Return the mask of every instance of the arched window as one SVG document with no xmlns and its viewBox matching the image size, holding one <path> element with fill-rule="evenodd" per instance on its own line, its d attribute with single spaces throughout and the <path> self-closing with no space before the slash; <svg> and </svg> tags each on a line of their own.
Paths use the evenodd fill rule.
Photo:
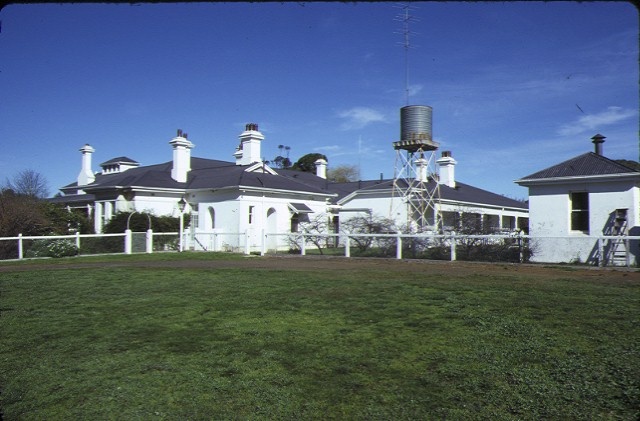
<svg viewBox="0 0 640 421">
<path fill-rule="evenodd" d="M 267 221 L 266 228 L 267 232 L 271 233 L 275 233 L 277 231 L 277 227 L 276 210 L 273 208 L 269 208 L 267 212 L 267 216 L 266 221 Z"/>
<path fill-rule="evenodd" d="M 208 208 L 211 225 L 211 229 L 215 229 L 215 211 L 213 207 L 210 207 Z"/>
</svg>

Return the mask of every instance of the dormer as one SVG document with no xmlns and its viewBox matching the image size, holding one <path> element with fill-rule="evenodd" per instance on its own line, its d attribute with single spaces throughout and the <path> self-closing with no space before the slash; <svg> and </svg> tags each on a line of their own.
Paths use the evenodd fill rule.
<svg viewBox="0 0 640 421">
<path fill-rule="evenodd" d="M 102 163 L 100 165 L 102 169 L 102 174 L 105 175 L 110 174 L 121 173 L 129 169 L 135 168 L 140 165 L 138 162 L 127 157 L 117 157 Z"/>
</svg>

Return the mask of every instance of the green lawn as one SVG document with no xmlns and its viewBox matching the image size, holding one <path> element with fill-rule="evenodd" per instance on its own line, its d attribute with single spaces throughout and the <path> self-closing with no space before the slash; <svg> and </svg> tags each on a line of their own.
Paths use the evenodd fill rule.
<svg viewBox="0 0 640 421">
<path fill-rule="evenodd" d="M 129 256 L 12 263 L 18 270 L 0 271 L 0 402 L 3 420 L 104 419 L 492 419 L 637 419 L 640 415 L 640 275 L 630 272 L 627 282 L 609 280 L 615 272 L 601 271 L 602 276 L 580 279 L 581 270 L 557 271 L 547 277 L 531 276 L 513 266 L 495 266 L 495 274 L 447 274 L 447 266 L 421 263 L 422 271 L 403 271 L 397 262 L 389 261 L 389 267 L 337 269 L 328 261 L 326 268 L 309 270 L 288 268 L 287 262 L 303 257 L 283 258 L 281 268 L 137 267 L 129 263 L 164 260 L 248 259 L 235 256 L 185 253 L 160 256 Z M 76 268 L 63 266 L 101 261 L 118 266 Z"/>
</svg>

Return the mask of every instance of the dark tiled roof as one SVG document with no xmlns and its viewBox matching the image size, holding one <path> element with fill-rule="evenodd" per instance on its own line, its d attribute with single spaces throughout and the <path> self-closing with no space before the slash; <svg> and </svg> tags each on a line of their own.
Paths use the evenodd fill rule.
<svg viewBox="0 0 640 421">
<path fill-rule="evenodd" d="M 393 185 L 393 180 L 370 180 L 342 183 L 332 183 L 311 173 L 291 170 L 277 169 L 277 175 L 258 171 L 249 172 L 245 171 L 249 166 L 240 166 L 232 162 L 192 157 L 191 162 L 191 170 L 186 183 L 179 183 L 171 178 L 172 161 L 154 165 L 132 168 L 120 173 L 108 174 L 97 174 L 93 184 L 81 188 L 88 193 L 102 191 L 120 187 L 130 187 L 180 189 L 215 189 L 241 186 L 332 195 L 336 195 L 335 200 L 339 200 L 356 191 L 389 190 Z M 456 189 L 440 185 L 440 198 L 447 200 L 528 209 L 525 203 L 458 182 Z M 78 188 L 75 182 L 61 188 L 67 192 L 73 192 Z M 60 202 L 67 202 L 66 198 L 72 198 L 76 195 L 66 195 L 59 199 Z M 433 179 L 428 186 L 432 189 L 435 185 Z M 86 199 L 91 195 L 77 195 Z"/>
<path fill-rule="evenodd" d="M 171 178 L 172 161 L 159 164 L 129 169 L 120 173 L 110 174 L 97 174 L 94 182 L 82 189 L 88 192 L 110 189 L 117 187 L 136 187 L 182 189 L 202 189 L 209 188 L 213 189 L 237 186 L 241 186 L 305 192 L 323 194 L 332 194 L 324 188 L 325 180 L 307 173 L 298 180 L 294 177 L 290 177 L 257 171 L 250 172 L 244 171 L 250 166 L 240 166 L 230 162 L 192 157 L 191 162 L 191 170 L 186 183 L 179 183 Z M 77 183 L 72 183 L 62 188 L 63 191 L 70 191 L 77 188 Z M 309 176 L 316 179 L 314 183 L 308 181 Z"/>
<path fill-rule="evenodd" d="M 119 157 L 111 159 L 100 164 L 100 166 L 110 165 L 111 164 L 124 163 L 135 164 L 139 164 L 138 162 L 130 158 L 126 157 L 122 156 L 124 157 Z"/>
<path fill-rule="evenodd" d="M 637 171 L 603 156 L 592 152 L 589 152 L 560 163 L 522 178 L 521 181 L 529 180 L 566 177 L 593 176 L 600 175 L 630 173 L 639 173 Z"/>
<path fill-rule="evenodd" d="M 59 196 L 47 199 L 46 200 L 51 203 L 59 203 L 72 205 L 73 204 L 86 204 L 91 203 L 95 200 L 95 196 L 91 194 L 71 194 L 69 195 Z"/>
<path fill-rule="evenodd" d="M 526 203 L 478 188 L 457 181 L 455 189 L 445 185 L 439 185 L 440 197 L 443 200 L 454 202 L 475 203 L 488 205 L 492 206 L 518 208 L 525 210 L 529 208 Z M 392 189 L 393 184 L 393 180 L 386 180 L 382 182 L 378 182 L 366 188 L 362 189 L 363 191 L 384 190 Z M 427 188 L 431 190 L 435 188 L 435 182 L 432 178 L 427 184 Z"/>
</svg>

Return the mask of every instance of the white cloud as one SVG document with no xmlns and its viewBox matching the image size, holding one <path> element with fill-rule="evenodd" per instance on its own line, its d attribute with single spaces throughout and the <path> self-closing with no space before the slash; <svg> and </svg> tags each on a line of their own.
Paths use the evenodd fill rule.
<svg viewBox="0 0 640 421">
<path fill-rule="evenodd" d="M 371 108 L 365 107 L 355 107 L 338 113 L 338 117 L 346 120 L 340 126 L 342 130 L 360 129 L 372 123 L 379 122 L 386 122 L 387 120 L 383 114 Z"/>
<path fill-rule="evenodd" d="M 566 136 L 576 135 L 591 130 L 599 130 L 604 126 L 612 125 L 628 118 L 635 116 L 638 112 L 628 109 L 624 109 L 621 107 L 611 106 L 606 109 L 608 110 L 595 114 L 586 114 L 573 122 L 562 126 L 558 131 L 558 134 Z"/>
<path fill-rule="evenodd" d="M 341 146 L 337 145 L 329 145 L 325 146 L 322 146 L 314 147 L 313 150 L 316 151 L 337 152 L 339 151 L 343 148 Z"/>
<path fill-rule="evenodd" d="M 410 96 L 414 96 L 421 92 L 423 90 L 424 86 L 421 84 L 412 84 L 414 85 L 409 85 L 408 90 L 409 97 Z"/>
</svg>

